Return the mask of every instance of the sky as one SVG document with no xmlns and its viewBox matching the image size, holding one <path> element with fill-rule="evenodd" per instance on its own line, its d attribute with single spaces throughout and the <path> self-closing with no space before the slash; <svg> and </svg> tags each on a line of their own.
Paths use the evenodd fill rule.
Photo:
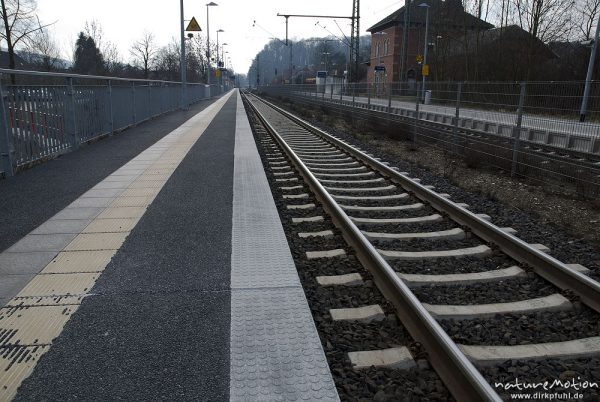
<svg viewBox="0 0 600 402">
<path fill-rule="evenodd" d="M 179 41 L 180 13 L 180 0 L 38 0 L 38 15 L 42 23 L 55 23 L 49 29 L 60 46 L 65 59 L 71 59 L 72 50 L 78 33 L 83 30 L 86 21 L 97 20 L 102 27 L 106 39 L 116 44 L 122 59 L 127 62 L 131 59 L 129 50 L 133 42 L 141 37 L 145 31 L 153 32 L 158 46 L 163 46 L 175 38 Z M 209 8 L 210 38 L 216 41 L 216 31 L 221 29 L 225 32 L 219 33 L 219 44 L 227 43 L 226 49 L 232 66 L 237 73 L 246 73 L 254 57 L 273 36 L 285 40 L 285 18 L 278 17 L 276 13 L 322 15 L 350 16 L 352 11 L 352 0 L 313 0 L 291 1 L 257 0 L 213 0 L 218 6 Z M 341 37 L 340 27 L 348 37 L 350 33 L 350 19 L 343 19 L 295 18 L 289 18 L 289 38 L 323 37 L 331 35 L 327 30 Z M 403 5 L 404 1 L 378 0 L 360 1 L 360 35 L 367 34 L 365 30 Z M 206 34 L 207 1 L 184 0 L 185 19 L 197 18 L 202 30 Z M 257 26 L 253 27 L 254 20 Z"/>
</svg>

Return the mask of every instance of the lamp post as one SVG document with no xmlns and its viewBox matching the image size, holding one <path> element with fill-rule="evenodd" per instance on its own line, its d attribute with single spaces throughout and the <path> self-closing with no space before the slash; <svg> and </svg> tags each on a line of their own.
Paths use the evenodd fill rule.
<svg viewBox="0 0 600 402">
<path fill-rule="evenodd" d="M 224 47 L 228 45 L 228 43 L 223 43 L 221 46 L 221 60 L 223 61 L 224 65 L 224 67 L 226 67 L 225 62 L 226 61 L 224 56 L 225 52 Z"/>
<path fill-rule="evenodd" d="M 325 57 L 325 70 L 326 70 L 328 74 L 328 72 L 329 64 L 328 66 L 330 52 L 322 52 L 322 56 L 323 54 Z"/>
<path fill-rule="evenodd" d="M 423 67 L 427 65 L 428 42 L 428 37 L 429 15 L 429 11 L 430 5 L 426 3 L 421 3 L 418 7 L 426 7 L 426 23 L 425 28 L 424 49 L 424 53 L 422 71 L 422 83 L 423 81 L 422 87 L 423 87 L 422 91 L 423 103 L 425 102 L 426 84 L 426 76 L 423 72 Z"/>
<path fill-rule="evenodd" d="M 219 54 L 219 33 L 225 32 L 224 31 L 223 29 L 219 29 L 216 31 L 217 35 L 217 43 L 216 41 L 217 47 L 217 53 L 216 57 L 217 61 L 217 67 L 219 67 L 219 59 L 220 61 Z"/>
<path fill-rule="evenodd" d="M 217 52 L 216 56 L 217 66 L 217 71 L 218 69 L 220 73 L 218 81 L 219 86 L 222 87 L 223 79 L 222 80 L 222 75 L 220 70 L 220 66 L 219 47 L 219 33 L 224 32 L 224 30 L 223 29 L 219 29 L 216 31 L 217 35 L 217 40 L 216 44 L 217 46 L 216 48 Z"/>
<path fill-rule="evenodd" d="M 209 7 L 213 6 L 217 6 L 219 5 L 213 2 L 209 2 L 211 3 L 206 4 L 207 10 L 207 73 L 208 71 L 207 81 L 209 86 L 211 85 L 211 67 L 210 46 L 210 41 L 209 20 Z M 209 92 L 210 92 L 210 88 L 209 87 Z"/>
<path fill-rule="evenodd" d="M 186 93 L 187 86 L 186 79 L 186 62 L 185 53 L 184 22 L 184 15 L 183 0 L 180 0 L 180 30 L 181 48 L 180 59 L 181 81 L 181 100 L 180 102 L 182 110 L 187 108 Z"/>
<path fill-rule="evenodd" d="M 221 60 L 224 68 L 227 69 L 227 65 L 226 54 L 229 53 L 224 50 L 228 43 L 223 43 L 221 46 Z M 228 84 L 228 80 L 227 77 L 223 78 L 223 70 L 221 73 L 223 83 Z"/>
</svg>

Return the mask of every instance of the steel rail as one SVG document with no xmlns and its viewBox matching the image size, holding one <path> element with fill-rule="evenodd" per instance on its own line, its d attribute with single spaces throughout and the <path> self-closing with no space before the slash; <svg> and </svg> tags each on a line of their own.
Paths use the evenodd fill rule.
<svg viewBox="0 0 600 402">
<path fill-rule="evenodd" d="M 540 251 L 517 237 L 504 231 L 497 226 L 479 217 L 475 214 L 394 170 L 373 158 L 355 149 L 351 146 L 331 136 L 320 129 L 280 108 L 262 99 L 265 103 L 306 129 L 344 150 L 381 173 L 439 211 L 448 214 L 450 218 L 467 227 L 475 234 L 486 241 L 496 245 L 505 253 L 514 259 L 531 267 L 536 273 L 561 289 L 567 289 L 572 291 L 587 305 L 600 313 L 600 283 L 587 276 L 568 267 L 564 263 L 549 255 Z"/>
<path fill-rule="evenodd" d="M 263 125 L 286 153 L 337 226 L 350 246 L 355 250 L 360 261 L 371 273 L 378 287 L 383 294 L 395 307 L 399 317 L 414 339 L 423 344 L 431 358 L 430 362 L 455 398 L 460 401 L 501 401 L 501 399 L 479 372 L 424 307 L 404 282 L 397 276 L 395 272 L 315 177 L 262 114 L 251 102 L 247 102 Z"/>
</svg>

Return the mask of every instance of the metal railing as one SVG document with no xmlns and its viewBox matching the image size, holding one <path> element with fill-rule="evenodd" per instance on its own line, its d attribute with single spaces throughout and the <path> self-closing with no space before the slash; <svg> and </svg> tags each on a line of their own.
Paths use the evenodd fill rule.
<svg viewBox="0 0 600 402">
<path fill-rule="evenodd" d="M 424 92 L 421 83 L 403 83 L 263 86 L 258 90 L 271 96 L 288 98 L 299 104 L 325 106 L 329 113 L 342 115 L 368 123 L 372 129 L 380 129 L 412 141 L 415 146 L 422 142 L 434 143 L 449 152 L 463 156 L 469 165 L 493 165 L 516 175 L 530 177 L 543 182 L 571 183 L 576 191 L 585 195 L 597 195 L 600 190 L 600 82 L 592 82 L 586 122 L 580 122 L 580 108 L 584 86 L 583 82 L 477 83 L 469 82 L 428 82 Z"/>
<path fill-rule="evenodd" d="M 222 93 L 224 88 L 218 85 L 186 84 L 187 105 L 181 105 L 181 82 L 134 79 L 0 69 L 0 160 L 0 170 L 7 176 L 11 176 L 18 170 L 35 162 L 78 148 L 80 144 L 121 130 L 157 116 Z M 11 77 L 16 78 L 17 84 L 12 83 Z"/>
</svg>

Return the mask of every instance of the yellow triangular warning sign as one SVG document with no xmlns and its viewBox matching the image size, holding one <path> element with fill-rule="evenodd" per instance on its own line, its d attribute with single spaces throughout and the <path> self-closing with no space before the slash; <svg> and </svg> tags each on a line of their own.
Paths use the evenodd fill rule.
<svg viewBox="0 0 600 402">
<path fill-rule="evenodd" d="M 185 30 L 186 31 L 202 31 L 200 26 L 194 16 L 192 18 L 187 27 Z"/>
</svg>

